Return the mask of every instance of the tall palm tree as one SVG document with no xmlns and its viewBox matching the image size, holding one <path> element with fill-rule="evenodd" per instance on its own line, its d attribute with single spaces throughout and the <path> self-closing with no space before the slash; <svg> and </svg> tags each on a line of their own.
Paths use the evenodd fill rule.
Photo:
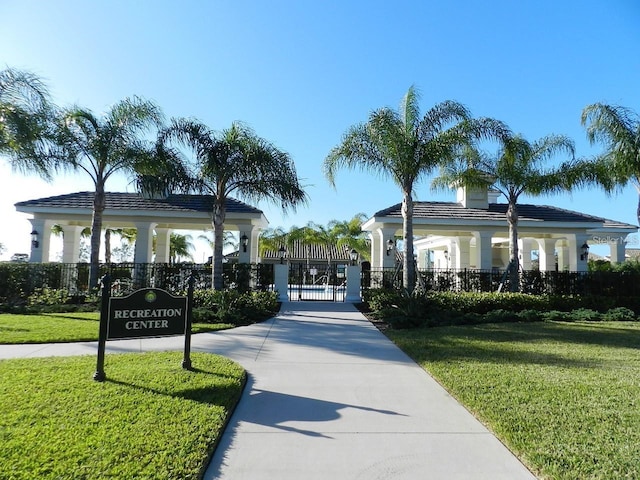
<svg viewBox="0 0 640 480">
<path fill-rule="evenodd" d="M 415 271 L 413 241 L 413 194 L 415 185 L 423 178 L 433 173 L 439 165 L 452 159 L 458 147 L 475 139 L 504 135 L 507 129 L 502 123 L 489 119 L 471 119 L 470 113 L 462 104 L 452 101 L 445 101 L 434 106 L 421 116 L 419 106 L 419 94 L 412 85 L 404 96 L 397 112 L 389 108 L 382 108 L 372 112 L 367 122 L 350 127 L 338 145 L 332 149 L 324 161 L 324 173 L 331 184 L 335 185 L 335 174 L 340 167 L 365 169 L 391 179 L 402 191 L 403 238 L 404 242 L 403 256 L 404 264 L 403 287 L 412 292 L 415 285 Z"/>
<path fill-rule="evenodd" d="M 463 186 L 472 187 L 492 188 L 504 195 L 508 203 L 506 214 L 509 230 L 509 253 L 510 257 L 509 270 L 511 290 L 517 291 L 519 287 L 518 206 L 519 197 L 523 194 L 538 195 L 570 190 L 582 181 L 580 170 L 582 163 L 574 161 L 574 143 L 569 137 L 558 135 L 550 135 L 531 143 L 518 134 L 503 139 L 502 144 L 496 156 L 489 156 L 468 145 L 462 148 L 459 154 L 459 161 L 444 166 L 439 177 L 434 180 L 433 185 L 437 187 Z M 559 166 L 545 167 L 546 163 L 557 154 L 567 154 L 571 158 Z"/>
<path fill-rule="evenodd" d="M 97 116 L 90 110 L 77 107 L 73 107 L 63 110 L 59 117 L 59 141 L 64 153 L 66 161 L 71 168 L 82 171 L 89 175 L 94 184 L 95 190 L 91 231 L 90 286 L 95 287 L 98 281 L 99 255 L 102 225 L 102 217 L 105 206 L 105 186 L 108 179 L 118 172 L 131 174 L 152 158 L 149 147 L 142 136 L 154 126 L 159 127 L 162 121 L 162 115 L 159 108 L 153 103 L 137 97 L 125 99 L 115 104 L 101 117 Z"/>
<path fill-rule="evenodd" d="M 166 145 L 175 142 L 191 149 L 195 156 L 194 171 L 190 178 L 198 180 L 196 187 L 199 191 L 213 196 L 212 215 L 212 223 L 214 232 L 213 287 L 218 290 L 223 288 L 222 266 L 223 262 L 223 236 L 227 200 L 233 194 L 250 201 L 269 200 L 282 205 L 283 209 L 294 208 L 308 199 L 297 176 L 294 164 L 289 154 L 277 148 L 269 142 L 259 137 L 248 126 L 235 121 L 231 127 L 219 133 L 213 131 L 200 122 L 187 119 L 179 119 L 173 121 L 171 126 L 160 135 L 159 144 Z"/>
<path fill-rule="evenodd" d="M 640 116 L 631 109 L 620 106 L 597 103 L 589 105 L 583 110 L 581 120 L 587 131 L 587 136 L 591 143 L 602 142 L 605 146 L 606 151 L 598 157 L 597 163 L 600 167 L 596 178 L 608 191 L 631 182 L 637 190 L 639 195 L 637 211 L 637 218 L 640 223 Z"/>
<path fill-rule="evenodd" d="M 52 145 L 53 136 L 52 123 L 54 108 L 50 101 L 49 94 L 47 88 L 40 78 L 29 72 L 8 68 L 0 72 L 0 154 L 8 156 L 13 168 L 25 173 L 35 172 L 47 180 L 51 180 L 51 169 L 55 167 Z"/>
</svg>

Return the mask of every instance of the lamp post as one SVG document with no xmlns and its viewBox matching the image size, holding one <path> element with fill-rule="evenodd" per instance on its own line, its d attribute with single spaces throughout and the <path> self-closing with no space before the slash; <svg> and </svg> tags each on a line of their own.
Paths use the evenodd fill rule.
<svg viewBox="0 0 640 480">
<path fill-rule="evenodd" d="M 356 266 L 359 254 L 358 253 L 355 249 L 352 249 L 350 252 L 350 257 L 352 266 Z"/>
<path fill-rule="evenodd" d="M 280 264 L 282 264 L 284 263 L 284 259 L 286 255 L 286 248 L 283 246 L 281 246 L 278 251 L 279 252 Z"/>
</svg>

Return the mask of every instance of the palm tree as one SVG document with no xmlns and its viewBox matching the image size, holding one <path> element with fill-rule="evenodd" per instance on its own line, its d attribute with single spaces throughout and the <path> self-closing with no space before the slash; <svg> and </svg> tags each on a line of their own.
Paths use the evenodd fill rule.
<svg viewBox="0 0 640 480">
<path fill-rule="evenodd" d="M 98 281 L 99 255 L 102 225 L 102 215 L 105 208 L 105 186 L 108 179 L 118 172 L 130 174 L 152 159 L 152 153 L 141 136 L 153 126 L 161 126 L 162 114 L 154 103 L 136 97 L 125 99 L 115 104 L 100 118 L 90 110 L 74 107 L 62 111 L 59 120 L 59 139 L 66 161 L 71 168 L 83 171 L 92 179 L 95 189 L 91 233 L 90 286 L 95 287 Z"/>
<path fill-rule="evenodd" d="M 370 246 L 366 232 L 362 232 L 361 225 L 366 221 L 367 217 L 364 213 L 359 213 L 347 221 L 342 221 L 332 220 L 329 224 L 330 229 L 337 240 L 337 244 L 339 248 L 341 247 L 349 250 L 356 249 L 361 259 L 369 259 L 370 255 Z"/>
<path fill-rule="evenodd" d="M 604 143 L 606 151 L 597 158 L 598 169 L 596 178 L 609 192 L 618 186 L 623 186 L 630 182 L 636 187 L 639 197 L 637 211 L 637 218 L 640 223 L 640 116 L 630 109 L 620 106 L 597 103 L 589 105 L 583 110 L 581 120 L 583 125 L 586 126 L 588 138 L 592 144 L 598 142 Z"/>
<path fill-rule="evenodd" d="M 29 72 L 8 68 L 0 72 L 0 153 L 8 156 L 14 169 L 27 173 L 35 172 L 47 180 L 51 180 L 51 168 L 55 166 L 53 162 L 54 156 L 51 149 L 52 143 L 52 116 L 54 109 L 50 102 L 48 90 L 40 78 Z"/>
<path fill-rule="evenodd" d="M 517 204 L 521 194 L 537 195 L 555 193 L 569 190 L 581 182 L 581 162 L 574 162 L 574 143 L 569 137 L 558 135 L 550 135 L 532 143 L 517 134 L 503 139 L 501 147 L 496 156 L 489 156 L 468 145 L 461 149 L 458 162 L 453 162 L 443 168 L 439 177 L 434 179 L 433 186 L 438 187 L 464 186 L 471 187 L 492 188 L 504 195 L 508 203 L 506 217 L 509 228 L 509 249 L 510 259 L 509 268 L 511 289 L 516 292 L 519 288 L 518 208 Z M 558 167 L 545 168 L 545 163 L 559 153 L 567 154 L 572 158 Z"/>
<path fill-rule="evenodd" d="M 504 135 L 507 129 L 502 123 L 489 119 L 472 120 L 470 113 L 462 104 L 452 101 L 447 101 L 437 104 L 421 116 L 419 106 L 419 94 L 412 85 L 404 96 L 397 112 L 389 108 L 381 108 L 371 113 L 367 122 L 350 127 L 344 135 L 340 144 L 332 149 L 324 161 L 324 173 L 331 184 L 335 186 L 335 174 L 340 167 L 365 169 L 389 178 L 402 190 L 403 238 L 404 242 L 403 257 L 404 265 L 403 286 L 410 293 L 415 285 L 415 269 L 413 247 L 413 193 L 416 183 L 433 172 L 439 165 L 452 159 L 458 147 L 475 139 Z"/>
<path fill-rule="evenodd" d="M 219 133 L 214 132 L 202 123 L 187 119 L 173 120 L 171 126 L 160 135 L 159 141 L 160 145 L 166 145 L 174 141 L 193 150 L 195 157 L 195 171 L 190 177 L 198 181 L 195 187 L 198 191 L 213 195 L 212 222 L 214 232 L 213 287 L 218 290 L 223 288 L 222 266 L 223 262 L 223 242 L 224 223 L 226 216 L 226 201 L 233 193 L 249 201 L 269 200 L 282 205 L 283 209 L 293 208 L 306 201 L 307 197 L 297 176 L 294 164 L 289 154 L 276 148 L 273 144 L 259 137 L 249 127 L 235 121 L 231 127 Z"/>
<path fill-rule="evenodd" d="M 121 240 L 125 240 L 129 246 L 134 243 L 137 236 L 137 230 L 133 228 L 121 228 L 115 229 L 105 228 L 104 232 L 105 248 L 105 263 L 110 264 L 112 255 L 111 240 L 112 235 L 115 234 L 121 237 Z"/>
<path fill-rule="evenodd" d="M 180 259 L 185 258 L 192 262 L 193 259 L 191 252 L 194 247 L 191 241 L 192 237 L 189 235 L 183 235 L 175 233 L 170 233 L 170 257 L 171 263 L 177 263 Z"/>
</svg>

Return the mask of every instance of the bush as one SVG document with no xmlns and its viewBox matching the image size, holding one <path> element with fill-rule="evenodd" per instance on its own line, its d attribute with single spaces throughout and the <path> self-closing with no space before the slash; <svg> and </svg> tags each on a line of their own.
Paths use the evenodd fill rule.
<svg viewBox="0 0 640 480">
<path fill-rule="evenodd" d="M 194 291 L 193 320 L 202 323 L 229 323 L 237 326 L 250 324 L 261 321 L 274 315 L 278 309 L 277 292 L 249 292 L 241 293 L 235 290 L 197 290 Z"/>
<path fill-rule="evenodd" d="M 584 308 L 580 308 L 572 311 L 567 317 L 567 321 L 598 321 L 602 320 L 602 313 L 589 309 Z"/>
<path fill-rule="evenodd" d="M 409 328 L 421 326 L 438 326 L 464 324 L 551 321 L 634 321 L 640 306 L 640 300 L 633 297 L 623 297 L 619 299 L 599 296 L 574 296 L 570 295 L 540 296 L 518 293 L 496 293 L 416 292 L 409 294 L 387 289 L 373 289 L 365 291 L 363 297 L 368 308 L 372 315 L 387 322 L 392 328 Z"/>
<path fill-rule="evenodd" d="M 637 318 L 634 312 L 626 307 L 619 307 L 608 310 L 603 316 L 603 320 L 608 321 L 635 321 Z"/>
</svg>

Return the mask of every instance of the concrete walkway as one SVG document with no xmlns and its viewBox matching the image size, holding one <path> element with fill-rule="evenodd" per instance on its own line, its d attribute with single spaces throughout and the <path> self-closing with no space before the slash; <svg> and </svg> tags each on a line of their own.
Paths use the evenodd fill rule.
<svg viewBox="0 0 640 480">
<path fill-rule="evenodd" d="M 493 435 L 447 393 L 444 389 L 373 326 L 351 304 L 291 302 L 285 303 L 276 318 L 263 323 L 222 332 L 193 335 L 192 350 L 219 353 L 239 362 L 249 372 L 249 383 L 205 475 L 204 479 L 253 480 L 309 480 L 474 479 L 536 479 Z M 96 342 L 68 344 L 0 346 L 0 358 L 61 355 L 96 354 Z M 138 351 L 181 349 L 183 340 L 177 337 L 107 342 L 107 353 Z"/>
</svg>

